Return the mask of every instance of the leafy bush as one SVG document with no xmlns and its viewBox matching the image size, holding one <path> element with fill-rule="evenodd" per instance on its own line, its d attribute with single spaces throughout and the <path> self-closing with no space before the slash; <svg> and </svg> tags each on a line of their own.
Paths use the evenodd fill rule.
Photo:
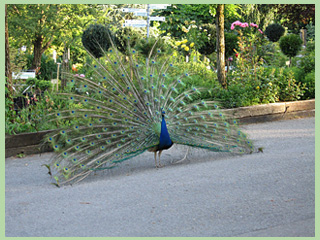
<svg viewBox="0 0 320 240">
<path fill-rule="evenodd" d="M 309 73 L 315 70 L 315 50 L 310 47 L 309 49 L 307 46 L 307 49 L 304 55 L 300 60 L 299 67 L 301 67 L 304 71 L 305 73 Z"/>
<path fill-rule="evenodd" d="M 42 54 L 41 59 L 41 67 L 36 76 L 39 80 L 40 78 L 42 79 L 49 80 L 53 79 L 53 73 L 57 72 L 57 65 L 51 57 L 45 54 Z M 33 58 L 33 54 L 31 55 L 27 55 L 27 64 L 24 68 L 25 70 L 30 69 L 32 64 Z M 61 59 L 57 60 L 61 62 Z"/>
<path fill-rule="evenodd" d="M 307 99 L 314 98 L 315 96 L 315 49 L 314 42 L 308 42 L 306 47 L 302 52 L 303 57 L 295 58 L 295 66 L 290 68 L 294 71 L 295 79 L 302 84 L 305 84 L 306 88 L 305 93 L 302 99 Z"/>
<path fill-rule="evenodd" d="M 111 35 L 111 31 L 105 26 L 101 24 L 93 24 L 95 25 L 91 25 L 83 32 L 82 39 L 82 43 L 83 45 L 94 57 L 99 58 L 103 56 L 104 55 L 104 51 L 108 50 L 111 45 L 110 40 Z"/>
<path fill-rule="evenodd" d="M 43 95 L 39 96 L 33 104 L 27 103 L 27 107 L 22 109 L 17 113 L 11 110 L 10 105 L 10 99 L 6 98 L 6 126 L 5 130 L 6 134 L 16 134 L 26 132 L 33 132 L 45 130 L 55 129 L 66 126 L 70 126 L 74 125 L 78 121 L 82 121 L 75 119 L 70 121 L 61 119 L 63 120 L 48 121 L 48 115 L 56 110 L 63 109 L 65 110 L 81 108 L 81 104 L 76 104 L 70 101 L 66 101 L 62 99 L 54 93 L 52 94 L 46 91 Z"/>
<path fill-rule="evenodd" d="M 301 98 L 304 94 L 306 88 L 305 84 L 300 83 L 302 82 L 297 82 L 294 73 L 291 69 L 292 68 L 281 68 L 278 70 L 277 77 L 277 83 L 279 87 L 279 101 L 291 101 L 300 100 Z"/>
<path fill-rule="evenodd" d="M 304 96 L 305 99 L 308 99 L 315 98 L 315 71 L 311 71 L 313 72 L 308 73 L 305 77 L 301 82 L 306 85 L 306 90 Z"/>
<path fill-rule="evenodd" d="M 126 52 L 128 49 L 128 43 L 131 48 L 134 47 L 137 41 L 142 38 L 142 35 L 135 31 L 130 28 L 124 27 L 126 28 L 120 28 L 115 32 L 114 37 L 114 43 L 119 51 L 124 54 L 126 54 Z"/>
<path fill-rule="evenodd" d="M 150 53 L 153 47 L 154 47 L 151 58 L 152 57 L 156 54 L 160 54 L 158 53 L 164 54 L 168 49 L 168 48 L 163 38 L 159 38 L 151 37 L 147 39 L 149 40 L 143 39 L 142 39 L 136 43 L 135 47 L 138 52 L 144 56 L 144 58 L 149 57 L 149 53 Z M 155 44 L 155 48 L 154 46 Z"/>
<path fill-rule="evenodd" d="M 213 24 L 208 24 L 210 23 L 201 25 L 202 31 L 202 36 L 204 35 L 206 36 L 201 38 L 203 38 L 203 41 L 200 47 L 201 48 L 198 48 L 199 53 L 203 54 L 203 55 L 207 56 L 211 54 L 215 51 L 216 47 L 216 26 Z"/>
<path fill-rule="evenodd" d="M 52 87 L 51 81 L 41 80 L 36 79 L 38 78 L 29 78 L 28 80 L 27 78 L 26 84 L 32 86 L 33 86 L 41 92 L 45 91 Z"/>
<path fill-rule="evenodd" d="M 279 45 L 282 52 L 291 59 L 292 57 L 296 56 L 301 49 L 302 47 L 302 42 L 301 38 L 297 35 L 293 34 L 288 34 L 290 35 L 282 36 L 280 39 Z"/>
<path fill-rule="evenodd" d="M 313 42 L 315 39 L 315 25 L 311 24 L 313 23 L 311 21 L 307 26 L 306 24 L 307 36 L 307 40 L 308 42 L 312 40 Z"/>
<path fill-rule="evenodd" d="M 274 42 L 278 42 L 280 38 L 281 37 L 282 37 L 285 32 L 284 26 L 283 28 L 280 24 L 274 23 L 276 24 L 271 24 L 266 28 L 265 33 L 270 41 Z"/>
<path fill-rule="evenodd" d="M 235 53 L 234 49 L 235 50 L 239 50 L 238 40 L 238 36 L 236 34 L 232 33 L 225 32 L 225 56 L 228 57 L 233 56 Z"/>
<path fill-rule="evenodd" d="M 174 76 L 183 76 L 188 73 L 189 77 L 184 77 L 183 80 L 185 86 L 183 89 L 180 85 L 180 91 L 182 92 L 192 87 L 203 88 L 208 90 L 206 91 L 202 91 L 201 98 L 205 99 L 209 99 L 213 97 L 214 93 L 213 89 L 220 87 L 220 85 L 217 79 L 217 74 L 211 70 L 207 69 L 206 65 L 201 62 L 177 62 L 174 67 L 168 74 Z M 176 81 L 176 78 L 171 80 Z"/>
<path fill-rule="evenodd" d="M 278 101 L 278 87 L 276 83 L 275 69 L 271 68 L 265 68 L 260 66 L 253 70 L 249 68 L 245 68 L 237 69 L 230 74 L 227 75 L 228 89 L 216 89 L 217 94 L 216 97 L 221 103 L 224 107 L 229 108 L 254 105 L 259 104 L 268 103 L 272 103 Z"/>
</svg>

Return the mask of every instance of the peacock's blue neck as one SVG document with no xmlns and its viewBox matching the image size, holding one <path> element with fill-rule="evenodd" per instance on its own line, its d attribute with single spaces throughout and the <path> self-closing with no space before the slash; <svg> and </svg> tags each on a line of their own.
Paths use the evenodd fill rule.
<svg viewBox="0 0 320 240">
<path fill-rule="evenodd" d="M 164 116 L 164 115 L 162 116 L 161 127 L 160 138 L 158 150 L 162 150 L 170 148 L 173 144 L 172 140 L 170 138 L 169 133 L 167 129 L 166 122 Z"/>
</svg>

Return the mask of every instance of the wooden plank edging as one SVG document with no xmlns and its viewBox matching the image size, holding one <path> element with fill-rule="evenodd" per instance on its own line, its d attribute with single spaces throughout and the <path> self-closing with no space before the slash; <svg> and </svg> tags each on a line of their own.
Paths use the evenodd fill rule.
<svg viewBox="0 0 320 240">
<path fill-rule="evenodd" d="M 274 121 L 284 119 L 289 119 L 299 117 L 310 117 L 315 115 L 315 99 L 310 100 L 298 101 L 291 102 L 275 103 L 252 106 L 246 107 L 242 107 L 234 109 L 226 109 L 222 112 L 233 115 L 242 123 L 251 123 L 269 121 Z M 47 131 L 43 131 L 32 133 L 26 133 L 14 135 L 6 135 L 5 140 L 5 152 L 6 158 L 22 153 L 23 154 L 33 154 L 40 153 L 40 144 L 44 136 L 54 130 L 49 130 Z M 52 151 L 49 146 L 44 146 L 43 149 L 44 152 Z"/>
</svg>

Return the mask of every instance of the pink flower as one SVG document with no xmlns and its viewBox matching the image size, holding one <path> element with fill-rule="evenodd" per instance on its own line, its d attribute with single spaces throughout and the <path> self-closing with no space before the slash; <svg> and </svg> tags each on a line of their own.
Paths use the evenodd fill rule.
<svg viewBox="0 0 320 240">
<path fill-rule="evenodd" d="M 234 28 L 234 25 L 231 25 L 231 30 L 234 30 L 235 26 Z"/>
<path fill-rule="evenodd" d="M 237 20 L 238 21 L 233 22 L 232 25 L 241 25 L 242 23 L 241 22 Z"/>
<path fill-rule="evenodd" d="M 80 75 L 78 74 L 73 75 L 77 77 Z"/>
<path fill-rule="evenodd" d="M 257 30 L 262 34 L 263 34 L 263 31 L 260 29 Z"/>
<path fill-rule="evenodd" d="M 84 74 L 80 74 L 80 77 L 85 77 L 85 75 Z"/>
<path fill-rule="evenodd" d="M 258 25 L 254 23 L 250 23 L 251 28 L 252 27 L 254 27 L 258 28 Z"/>
</svg>

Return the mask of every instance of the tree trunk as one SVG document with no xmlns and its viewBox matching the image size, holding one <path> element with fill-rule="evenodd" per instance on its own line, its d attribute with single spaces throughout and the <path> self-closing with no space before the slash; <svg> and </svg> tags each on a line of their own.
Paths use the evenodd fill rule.
<svg viewBox="0 0 320 240">
<path fill-rule="evenodd" d="M 37 36 L 33 43 L 34 47 L 34 57 L 32 62 L 31 69 L 32 69 L 36 70 L 40 68 L 41 64 L 41 57 L 43 52 L 42 50 L 42 46 L 43 38 L 41 36 Z"/>
<path fill-rule="evenodd" d="M 5 4 L 5 75 L 7 78 L 7 87 L 10 93 L 10 96 L 12 96 L 13 92 L 12 72 L 11 71 L 10 58 L 9 41 L 8 23 L 7 16 L 7 4 Z"/>
<path fill-rule="evenodd" d="M 224 28 L 224 5 L 222 4 L 218 4 L 216 14 L 216 19 L 217 39 L 217 77 L 223 88 L 227 88 L 226 76 L 225 71 L 225 49 Z"/>
</svg>

